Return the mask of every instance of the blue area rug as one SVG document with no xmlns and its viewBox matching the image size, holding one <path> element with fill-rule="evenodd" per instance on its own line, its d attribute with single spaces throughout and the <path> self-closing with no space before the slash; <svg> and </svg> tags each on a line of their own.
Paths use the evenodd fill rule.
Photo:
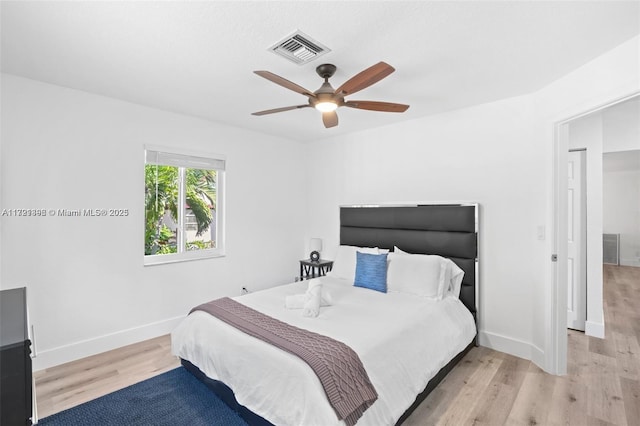
<svg viewBox="0 0 640 426">
<path fill-rule="evenodd" d="M 56 414 L 40 419 L 38 424 L 44 426 L 74 426 L 79 425 L 114 426 L 135 425 L 174 426 L 180 425 L 199 426 L 247 426 L 246 422 L 242 419 L 203 384 L 182 366 L 168 372 Z"/>
</svg>

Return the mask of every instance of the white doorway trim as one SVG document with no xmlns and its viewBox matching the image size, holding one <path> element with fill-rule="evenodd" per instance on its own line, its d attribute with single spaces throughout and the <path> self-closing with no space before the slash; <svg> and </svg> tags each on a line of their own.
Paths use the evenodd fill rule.
<svg viewBox="0 0 640 426">
<path fill-rule="evenodd" d="M 547 336 L 548 349 L 547 364 L 547 371 L 553 374 L 564 375 L 567 369 L 567 280 L 568 272 L 567 268 L 568 244 L 566 236 L 568 231 L 568 215 L 567 194 L 568 190 L 567 173 L 569 142 L 569 122 L 640 95 L 638 90 L 631 93 L 593 106 L 583 105 L 579 112 L 557 121 L 553 125 L 553 217 L 553 252 L 557 257 L 558 261 L 554 262 L 552 287 L 550 293 L 550 326 Z"/>
</svg>

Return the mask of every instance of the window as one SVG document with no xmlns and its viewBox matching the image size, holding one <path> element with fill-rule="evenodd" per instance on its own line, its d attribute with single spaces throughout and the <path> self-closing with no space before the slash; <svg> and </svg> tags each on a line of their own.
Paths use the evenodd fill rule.
<svg viewBox="0 0 640 426">
<path fill-rule="evenodd" d="M 224 254 L 223 239 L 223 199 L 225 164 L 224 159 L 179 153 L 147 148 L 145 152 L 145 231 L 144 258 L 147 265 L 220 256 Z"/>
</svg>

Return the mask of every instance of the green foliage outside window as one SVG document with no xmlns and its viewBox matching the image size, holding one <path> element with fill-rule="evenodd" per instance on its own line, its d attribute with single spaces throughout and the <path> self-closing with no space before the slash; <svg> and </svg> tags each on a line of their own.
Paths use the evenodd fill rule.
<svg viewBox="0 0 640 426">
<path fill-rule="evenodd" d="M 166 223 L 165 219 L 168 214 L 174 222 L 178 222 L 180 204 L 178 200 L 181 168 L 172 166 L 154 165 L 146 164 L 145 169 L 145 255 L 165 254 L 178 252 L 176 233 Z M 185 204 L 195 217 L 196 223 L 196 238 L 209 230 L 214 219 L 213 211 L 216 207 L 216 182 L 217 172 L 213 170 L 188 169 L 184 170 L 185 182 Z M 215 241 L 194 240 L 185 242 L 185 250 L 196 250 L 215 247 Z"/>
</svg>

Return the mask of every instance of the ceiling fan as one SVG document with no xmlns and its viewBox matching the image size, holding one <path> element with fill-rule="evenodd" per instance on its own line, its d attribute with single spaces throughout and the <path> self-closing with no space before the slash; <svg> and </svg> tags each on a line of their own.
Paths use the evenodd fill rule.
<svg viewBox="0 0 640 426">
<path fill-rule="evenodd" d="M 326 128 L 338 126 L 338 117 L 335 110 L 339 107 L 345 106 L 352 108 L 376 111 L 401 113 L 408 109 L 410 105 L 373 101 L 348 101 L 343 98 L 357 92 L 376 83 L 396 70 L 386 62 L 380 62 L 359 73 L 334 90 L 328 80 L 336 72 L 336 66 L 331 64 L 319 65 L 316 69 L 317 74 L 325 80 L 321 87 L 314 93 L 294 83 L 268 71 L 253 71 L 258 75 L 279 85 L 308 97 L 308 104 L 284 107 L 251 113 L 258 116 L 302 108 L 313 107 L 322 112 L 323 123 Z"/>
</svg>

